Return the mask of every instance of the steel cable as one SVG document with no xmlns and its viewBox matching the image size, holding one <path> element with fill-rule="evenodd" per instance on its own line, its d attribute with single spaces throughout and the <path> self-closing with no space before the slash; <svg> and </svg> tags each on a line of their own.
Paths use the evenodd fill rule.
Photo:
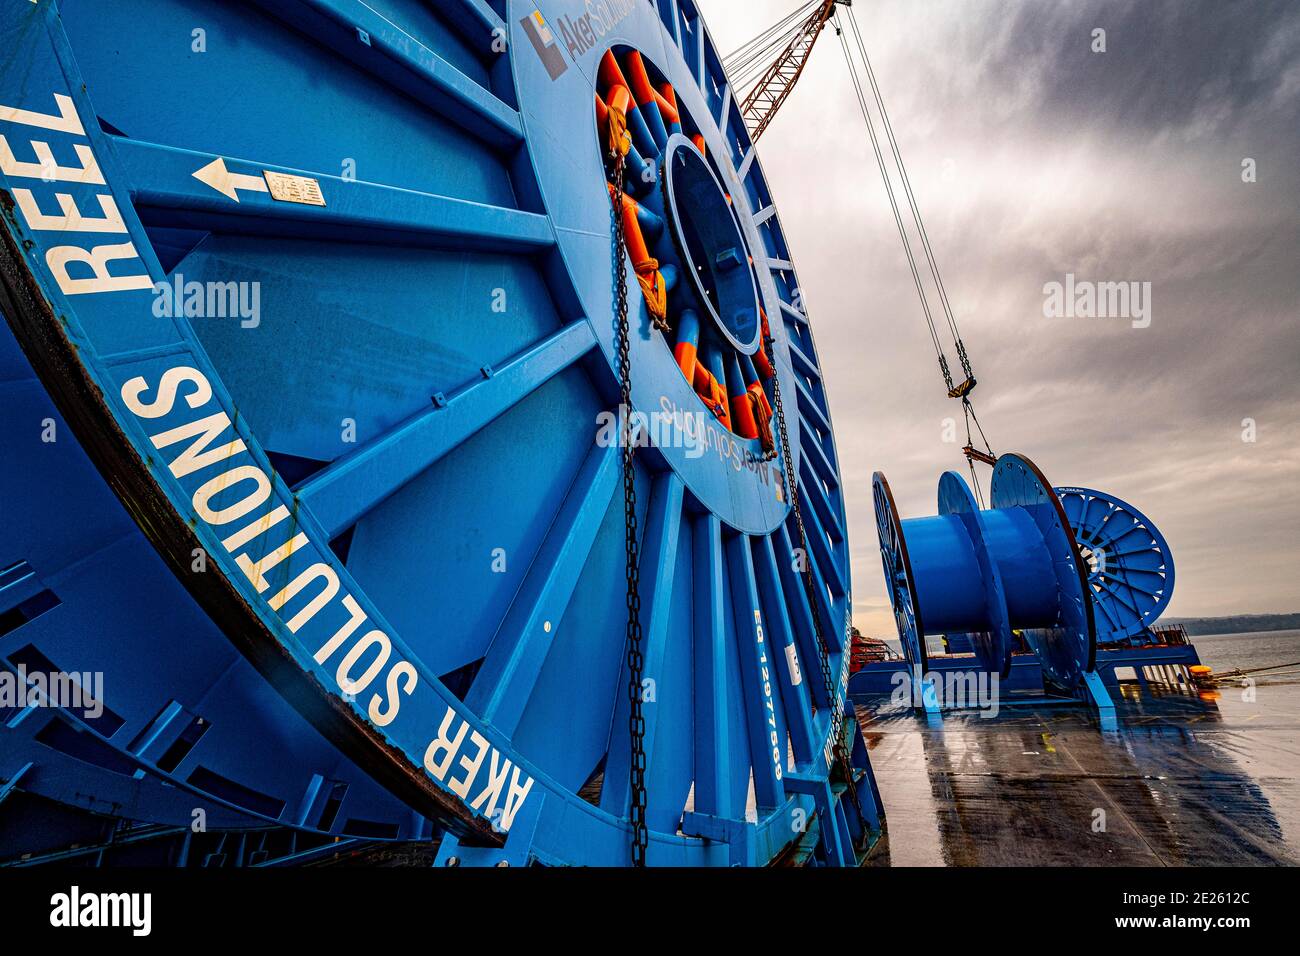
<svg viewBox="0 0 1300 956">
<path fill-rule="evenodd" d="M 891 122 L 853 10 L 849 7 L 848 17 L 882 121 L 898 170 L 931 273 L 938 291 L 941 303 L 963 370 L 968 378 L 973 377 L 971 365 L 953 313 L 949 299 L 917 200 L 910 182 L 910 178 L 893 130 Z"/>
<path fill-rule="evenodd" d="M 853 60 L 847 37 L 837 22 L 837 29 L 861 112 L 869 134 L 873 150 L 914 282 L 918 296 L 942 372 L 949 389 L 953 388 L 953 382 L 924 286 L 899 208 L 893 184 L 890 178 L 856 65 Z"/>
</svg>

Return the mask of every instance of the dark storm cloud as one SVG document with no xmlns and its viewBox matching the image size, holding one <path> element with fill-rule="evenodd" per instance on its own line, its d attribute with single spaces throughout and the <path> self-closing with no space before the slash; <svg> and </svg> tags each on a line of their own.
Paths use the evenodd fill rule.
<svg viewBox="0 0 1300 956">
<path fill-rule="evenodd" d="M 996 450 L 1026 452 L 1057 482 L 1111 490 L 1148 513 L 1171 541 L 1179 571 L 1173 613 L 1188 615 L 1300 609 L 1300 504 L 1300 74 L 1300 4 L 1293 2 L 1067 2 L 975 0 L 879 0 L 854 4 L 979 378 L 977 403 Z M 943 442 L 945 420 L 961 413 L 944 395 L 917 299 L 834 35 L 829 32 L 760 149 L 810 308 L 833 411 L 848 506 L 858 624 L 876 633 L 892 631 L 881 582 L 870 496 L 870 473 L 884 469 L 906 515 L 933 514 L 938 473 L 964 466 L 957 447 Z M 1043 286 L 1070 273 L 1081 280 L 1150 282 L 1151 327 L 1138 329 L 1125 319 L 1046 318 Z M 706 0 L 702 5 L 716 40 L 729 51 L 796 3 Z M 1091 52 L 1094 28 L 1106 29 L 1106 53 Z M 1242 162 L 1255 163 L 1258 182 L 1243 182 Z M 1242 441 L 1248 422 L 1258 432 L 1255 442 Z"/>
<path fill-rule="evenodd" d="M 1287 67 L 1295 68 L 1300 8 L 1293 0 L 1108 0 L 1104 2 L 1003 4 L 992 16 L 1007 16 L 1014 22 L 987 62 L 986 80 L 993 85 L 1010 83 L 1029 66 L 1040 69 L 1043 83 L 1037 106 L 1049 120 L 1065 124 L 1104 121 L 1144 133 L 1193 123 L 1211 111 L 1230 125 L 1256 110 L 1277 106 L 1279 121 L 1297 119 L 1300 98 L 1286 95 Z M 1106 56 L 1092 53 L 1092 30 L 1105 29 Z"/>
</svg>

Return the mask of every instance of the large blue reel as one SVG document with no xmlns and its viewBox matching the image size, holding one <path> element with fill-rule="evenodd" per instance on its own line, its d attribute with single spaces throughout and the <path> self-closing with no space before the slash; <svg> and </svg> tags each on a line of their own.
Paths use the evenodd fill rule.
<svg viewBox="0 0 1300 956">
<path fill-rule="evenodd" d="M 991 508 L 980 510 L 963 476 L 951 471 L 940 477 L 937 516 L 902 519 L 884 475 L 877 473 L 874 479 L 876 509 L 886 580 L 906 657 L 921 672 L 928 670 L 925 634 L 964 635 L 971 642 L 981 669 L 1008 676 L 1015 631 L 1021 631 L 1040 659 L 1045 686 L 1063 694 L 1077 693 L 1086 673 L 1095 669 L 1096 631 L 1082 560 L 1061 504 L 1035 465 L 1022 455 L 1005 455 L 997 461 L 991 482 Z"/>
<path fill-rule="evenodd" d="M 84 747 L 0 736 L 0 778 L 59 801 L 80 781 L 98 812 L 128 812 L 93 794 L 131 792 L 134 819 L 176 818 L 179 810 L 133 778 L 180 784 L 233 820 L 393 838 L 427 836 L 429 818 L 454 830 L 447 852 L 460 858 L 621 865 L 629 856 L 622 518 L 617 449 L 598 442 L 600 416 L 615 404 L 610 212 L 593 103 L 605 50 L 637 50 L 674 96 L 734 214 L 735 256 L 770 323 L 809 539 L 807 556 L 796 555 L 785 477 L 756 441 L 713 420 L 638 297 L 633 303 L 633 405 L 704 427 L 639 454 L 651 864 L 766 863 L 800 840 L 790 820 L 819 813 L 823 858 L 835 858 L 843 819 L 814 794 L 828 777 L 830 710 L 842 707 L 850 582 L 842 495 L 825 389 L 778 217 L 718 56 L 692 2 L 610 3 L 597 21 L 581 3 L 420 2 L 133 0 L 2 1 L 0 24 L 13 52 L 0 67 L 0 135 L 6 136 L 3 312 L 27 361 L 5 343 L 6 510 L 0 522 L 0 611 L 13 611 L 0 655 L 104 674 L 104 703 L 119 720 L 95 726 L 61 713 Z M 733 402 L 747 384 L 753 320 L 726 307 L 701 337 L 711 374 Z M 683 229 L 664 207 L 675 237 L 721 263 L 727 238 Z M 706 305 L 723 280 L 689 288 L 679 277 L 672 308 Z M 809 607 L 794 562 L 808 560 L 818 586 Z M 59 777 L 57 758 L 105 756 Z M 58 422 L 60 442 L 38 441 L 45 417 Z M 823 670 L 814 614 L 830 651 Z M 236 315 L 213 315 L 213 294 Z M 27 603 L 50 591 L 58 606 Z"/>
</svg>

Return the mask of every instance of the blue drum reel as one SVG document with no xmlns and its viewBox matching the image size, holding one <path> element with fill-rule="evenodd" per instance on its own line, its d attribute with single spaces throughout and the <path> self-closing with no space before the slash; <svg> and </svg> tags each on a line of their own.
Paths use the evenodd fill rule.
<svg viewBox="0 0 1300 956">
<path fill-rule="evenodd" d="M 5 469 L 0 535 L 0 655 L 7 668 L 101 674 L 103 717 L 39 703 L 0 713 L 0 801 L 26 797 L 121 820 L 178 824 L 205 806 L 219 826 L 272 825 L 375 839 L 422 839 L 444 826 L 443 862 L 625 865 L 630 855 L 622 500 L 618 448 L 598 438 L 618 396 L 611 273 L 612 220 L 597 98 L 611 51 L 635 94 L 628 187 L 667 293 L 667 332 L 650 320 L 651 293 L 631 298 L 633 406 L 663 419 L 638 457 L 650 863 L 684 865 L 759 864 L 786 857 L 843 864 L 881 820 L 865 754 L 850 719 L 859 807 L 847 808 L 829 769 L 831 713 L 844 707 L 850 586 L 842 491 L 825 389 L 779 218 L 719 57 L 691 0 L 605 3 L 599 18 L 577 0 L 524 3 L 316 0 L 4 1 L 0 27 L 12 51 L 0 67 L 1 306 Z M 758 339 L 771 331 L 815 583 L 811 607 L 792 560 L 797 540 L 781 458 L 766 455 L 772 387 Z M 6 831 L 0 802 L 0 852 L 60 842 L 54 809 Z M 645 261 L 627 261 L 628 287 L 656 287 Z"/>
<path fill-rule="evenodd" d="M 1021 633 L 1039 658 L 1045 690 L 1058 696 L 1094 698 L 1101 689 L 1095 674 L 1097 634 L 1086 569 L 1063 507 L 1037 467 L 1024 456 L 1010 454 L 999 459 L 993 471 L 989 510 L 980 510 L 964 478 L 955 472 L 944 473 L 938 485 L 938 516 L 902 519 L 884 475 L 877 472 L 873 484 L 885 577 L 905 655 L 918 676 L 931 670 L 924 643 L 926 634 L 968 635 L 981 671 L 1009 676 L 1015 631 Z"/>
</svg>

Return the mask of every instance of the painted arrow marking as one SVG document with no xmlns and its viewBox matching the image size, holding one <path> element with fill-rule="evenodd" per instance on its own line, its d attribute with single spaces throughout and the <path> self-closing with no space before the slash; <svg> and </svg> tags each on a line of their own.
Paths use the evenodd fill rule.
<svg viewBox="0 0 1300 956">
<path fill-rule="evenodd" d="M 232 173 L 228 170 L 222 157 L 217 157 L 214 161 L 193 173 L 193 177 L 239 203 L 238 189 L 253 192 L 269 192 L 267 184 L 261 176 L 248 175 Z"/>
</svg>

